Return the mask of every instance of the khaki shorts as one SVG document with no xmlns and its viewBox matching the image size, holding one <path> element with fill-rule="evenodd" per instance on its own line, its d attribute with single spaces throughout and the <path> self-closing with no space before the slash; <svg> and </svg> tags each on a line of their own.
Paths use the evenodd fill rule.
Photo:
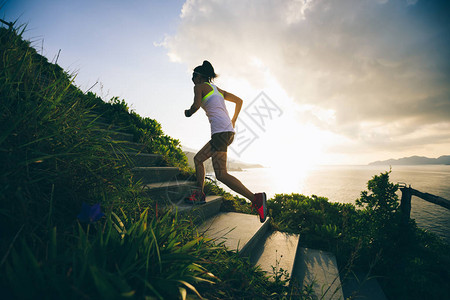
<svg viewBox="0 0 450 300">
<path fill-rule="evenodd" d="M 213 152 L 227 152 L 227 147 L 233 142 L 235 133 L 233 132 L 220 132 L 212 135 L 212 137 L 210 141 L 211 147 Z"/>
</svg>

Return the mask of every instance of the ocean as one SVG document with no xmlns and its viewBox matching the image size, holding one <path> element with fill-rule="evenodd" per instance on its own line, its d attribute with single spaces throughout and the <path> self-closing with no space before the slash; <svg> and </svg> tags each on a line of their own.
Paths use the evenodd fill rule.
<svg viewBox="0 0 450 300">
<path fill-rule="evenodd" d="M 310 196 L 314 195 L 326 197 L 332 202 L 350 203 L 354 204 L 356 199 L 360 197 L 360 192 L 367 189 L 367 183 L 373 176 L 389 170 L 389 166 L 318 166 L 305 170 L 296 170 L 269 168 L 260 168 L 248 169 L 238 172 L 230 172 L 253 192 L 265 192 L 270 200 L 275 194 L 286 193 L 298 193 Z M 433 165 L 401 166 L 393 165 L 389 180 L 394 183 L 402 182 L 421 192 L 433 194 L 450 200 L 450 165 Z M 450 243 L 450 210 L 413 196 L 412 201 L 411 218 L 415 219 L 419 227 L 437 234 Z M 224 189 L 235 194 L 225 186 L 221 185 Z M 400 200 L 401 194 L 399 190 L 398 194 Z"/>
</svg>

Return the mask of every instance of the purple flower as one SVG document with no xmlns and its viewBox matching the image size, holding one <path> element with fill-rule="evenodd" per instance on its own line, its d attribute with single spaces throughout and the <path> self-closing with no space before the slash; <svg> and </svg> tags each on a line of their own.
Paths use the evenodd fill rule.
<svg viewBox="0 0 450 300">
<path fill-rule="evenodd" d="M 77 218 L 78 218 L 80 222 L 87 223 L 94 223 L 104 216 L 100 209 L 100 203 L 95 204 L 91 206 L 83 202 L 80 214 L 78 214 Z"/>
</svg>

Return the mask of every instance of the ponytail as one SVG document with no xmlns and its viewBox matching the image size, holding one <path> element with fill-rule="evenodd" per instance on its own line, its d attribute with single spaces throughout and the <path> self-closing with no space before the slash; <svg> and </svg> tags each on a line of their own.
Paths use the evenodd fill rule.
<svg viewBox="0 0 450 300">
<path fill-rule="evenodd" d="M 202 65 L 201 66 L 197 66 L 194 70 L 194 72 L 202 76 L 208 80 L 208 82 L 210 82 L 218 76 L 214 71 L 214 69 L 212 65 L 209 61 L 205 60 L 204 60 Z"/>
</svg>

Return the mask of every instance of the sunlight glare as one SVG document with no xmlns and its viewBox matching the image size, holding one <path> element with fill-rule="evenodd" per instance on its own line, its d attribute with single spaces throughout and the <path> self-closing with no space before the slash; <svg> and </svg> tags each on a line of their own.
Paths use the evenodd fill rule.
<svg viewBox="0 0 450 300">
<path fill-rule="evenodd" d="M 258 134 L 258 138 L 237 159 L 248 162 L 261 164 L 267 167 L 272 167 L 285 170 L 283 172 L 293 178 L 297 178 L 297 172 L 301 173 L 318 164 L 322 164 L 323 156 L 323 151 L 332 141 L 327 133 L 314 125 L 305 118 L 301 118 L 302 114 L 312 114 L 325 122 L 334 118 L 334 111 L 319 111 L 313 107 L 303 107 L 288 94 L 271 73 L 269 69 L 265 67 L 264 62 L 253 56 L 252 65 L 260 70 L 262 75 L 255 81 L 263 84 L 263 89 L 259 91 L 251 80 L 235 77 L 224 77 L 219 79 L 227 86 L 231 86 L 244 100 L 244 105 L 240 117 L 252 125 L 252 129 Z M 264 92 L 270 100 L 280 109 L 282 113 L 266 120 L 266 124 L 262 131 L 245 116 L 246 105 L 250 105 L 255 98 L 260 92 Z M 231 113 L 234 109 L 234 104 L 227 103 L 227 108 Z"/>
</svg>

